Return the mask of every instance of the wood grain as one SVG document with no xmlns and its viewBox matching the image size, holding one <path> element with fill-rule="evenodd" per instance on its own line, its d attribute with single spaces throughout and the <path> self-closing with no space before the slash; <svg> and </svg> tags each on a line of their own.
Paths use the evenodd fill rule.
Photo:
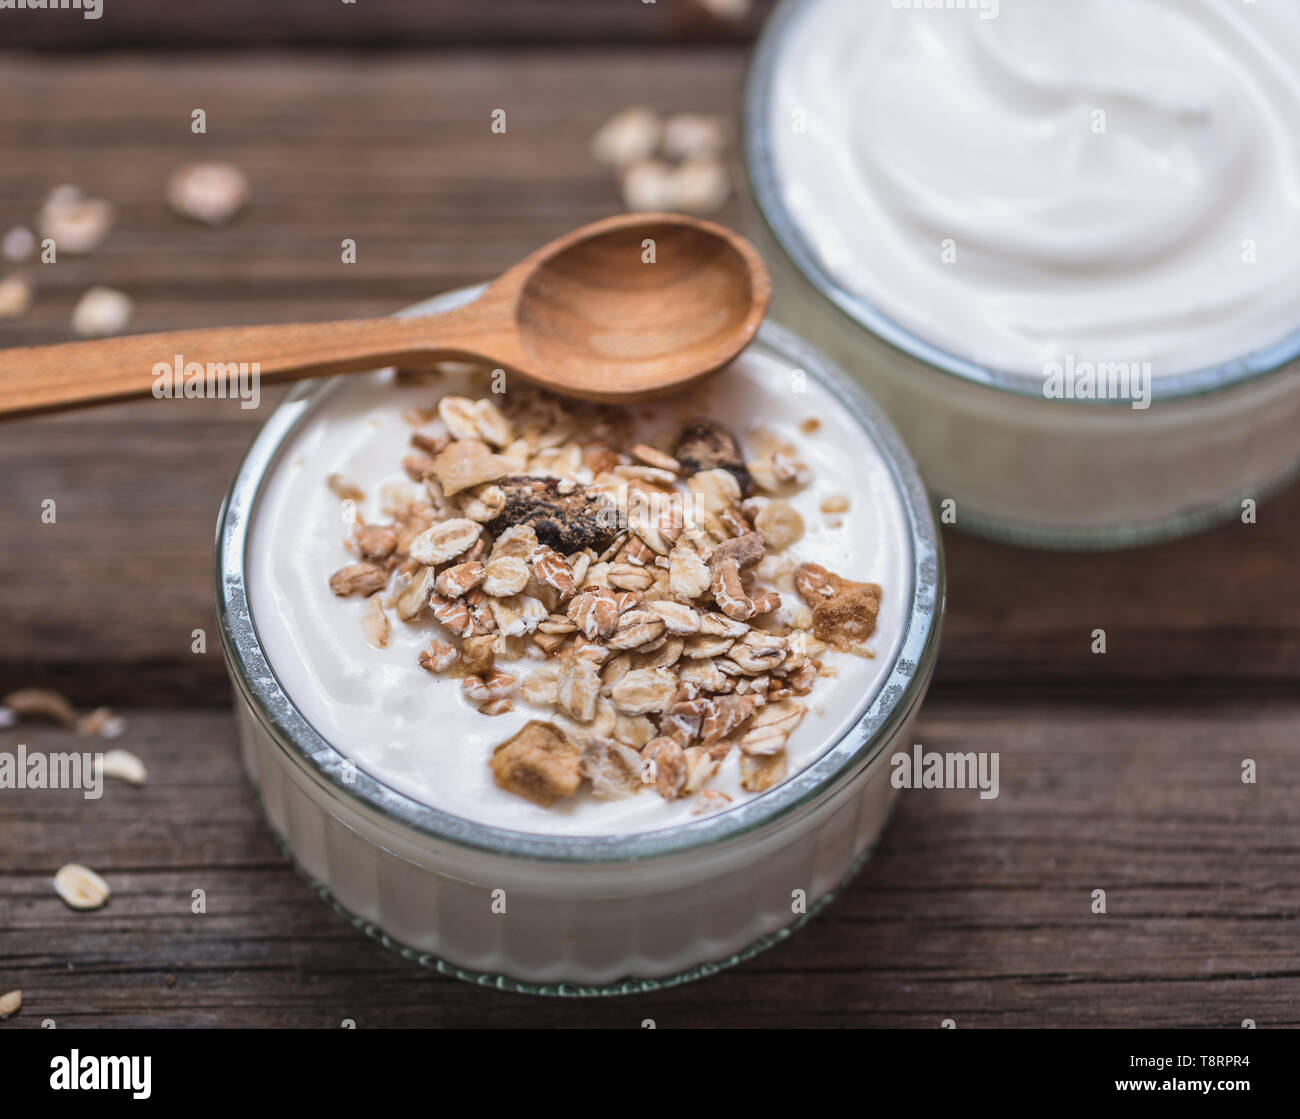
<svg viewBox="0 0 1300 1119">
<path fill-rule="evenodd" d="M 0 165 L 0 225 L 30 220 L 49 186 L 70 177 L 119 205 L 119 224 L 98 254 L 36 270 L 37 307 L 18 322 L 0 322 L 0 345 L 62 341 L 75 298 L 92 282 L 116 285 L 137 299 L 136 329 L 379 315 L 443 289 L 489 277 L 563 230 L 619 208 L 613 180 L 586 154 L 587 137 L 611 111 L 639 99 L 667 110 L 725 111 L 732 105 L 743 65 L 740 54 L 692 53 L 643 58 L 598 55 L 299 61 L 272 69 L 255 60 L 12 62 L 0 71 L 0 150 L 22 150 L 23 158 Z M 117 405 L 85 415 L 25 420 L 0 427 L 0 517 L 0 688 L 51 682 L 86 702 L 222 704 L 228 693 L 218 656 L 189 654 L 193 628 L 213 633 L 210 600 L 211 538 L 217 510 L 238 459 L 279 394 L 269 389 L 255 412 L 218 400 Z M 949 604 L 936 688 L 968 692 L 1058 689 L 1101 695 L 1146 695 L 1188 688 L 1293 694 L 1300 675 L 1300 487 L 1263 504 L 1257 525 L 1232 524 L 1195 538 L 1140 551 L 1096 556 L 1055 555 L 1012 549 L 947 532 Z M 169 215 L 160 197 L 167 172 L 197 149 L 234 158 L 254 176 L 254 206 L 234 227 L 213 231 L 185 225 Z M 505 138 L 489 132 L 489 109 L 501 101 L 521 110 Z M 188 133 L 188 103 L 209 105 L 212 133 L 201 139 Z M 358 264 L 341 265 L 337 248 L 344 235 L 358 240 Z M 41 524 L 41 502 L 57 499 L 58 525 Z M 1090 653 L 1095 627 L 1108 631 L 1107 655 Z M 721 217 L 734 225 L 742 218 L 734 204 Z M 183 90 L 164 105 L 157 89 Z"/>
<path fill-rule="evenodd" d="M 879 853 L 841 900 L 788 943 L 715 980 L 645 998 L 573 1005 L 484 992 L 410 968 L 333 917 L 294 877 L 268 835 L 237 763 L 211 604 L 212 537 L 218 505 L 245 447 L 282 390 L 268 389 L 256 412 L 223 401 L 147 402 L 0 425 L 0 689 L 54 683 L 81 703 L 130 707 L 125 745 L 149 763 L 151 782 L 89 804 L 68 793 L 0 793 L 0 990 L 25 989 L 25 1009 L 10 1025 L 297 1025 L 595 1025 L 792 1025 L 991 1026 L 1300 1024 L 1300 972 L 1295 963 L 1300 788 L 1293 758 L 1300 721 L 1300 487 L 1263 504 L 1259 520 L 1160 547 L 1096 557 L 1015 551 L 947 532 L 949 602 L 940 667 L 916 737 L 931 749 L 999 750 L 1003 795 L 989 803 L 963 793 L 905 793 Z M 744 63 L 740 50 L 681 49 L 366 56 L 6 57 L 0 68 L 0 228 L 31 221 L 50 187 L 71 180 L 118 205 L 119 223 L 98 254 L 33 268 L 38 303 L 25 319 L 0 323 L 0 346 L 66 341 L 72 305 L 92 282 L 122 288 L 137 301 L 137 330 L 382 315 L 438 291 L 487 278 L 563 230 L 619 209 L 615 183 L 586 153 L 589 134 L 619 107 L 645 101 L 667 111 L 731 109 Z M 212 231 L 179 223 L 161 201 L 167 172 L 196 157 L 232 158 L 253 177 L 254 205 L 233 227 Z M 73 857 L 107 873 L 116 895 L 101 913 L 72 913 L 50 893 L 48 876 Z M 170 22 L 199 8 L 118 3 L 117 41 L 186 41 Z M 0 731 L 0 747 L 55 748 L 68 740 L 50 727 Z M 530 0 L 520 19 L 552 20 L 555 36 L 584 33 Z M 578 3 L 595 25 L 637 6 Z M 208 136 L 189 133 L 190 108 L 209 110 Z M 509 108 L 507 136 L 489 132 L 491 108 Z M 1259 784 L 1240 784 L 1242 757 L 1258 761 Z M 358 240 L 358 263 L 340 264 L 341 238 Z M 190 891 L 207 890 L 208 914 L 189 913 Z M 1089 911 L 1094 888 L 1108 890 L 1107 916 Z M 1092 629 L 1107 629 L 1108 653 L 1091 654 Z M 453 17 L 473 21 L 495 5 L 465 5 Z M 193 629 L 206 630 L 207 652 L 191 653 Z M 56 523 L 41 523 L 44 499 L 56 499 Z M 64 13 L 26 13 L 51 29 Z M 220 7 L 257 20 L 261 5 Z M 232 18 L 229 36 L 253 34 Z"/>
<path fill-rule="evenodd" d="M 1000 796 L 983 802 L 974 792 L 904 792 L 877 854 L 839 900 L 789 941 L 712 980 L 646 996 L 582 1002 L 504 995 L 425 972 L 384 951 L 323 905 L 283 861 L 238 765 L 231 720 L 224 712 L 129 713 L 123 744 L 145 760 L 151 779 L 142 789 L 111 783 L 102 799 L 87 803 L 75 792 L 0 792 L 0 989 L 24 988 L 24 1011 L 8 1025 L 35 1028 L 45 1016 L 64 1026 L 207 1025 L 334 1027 L 350 1016 L 361 1026 L 638 1026 L 648 1016 L 664 1028 L 708 1026 L 879 1026 L 935 1028 L 948 1016 L 961 1028 L 1114 1026 L 1235 1027 L 1250 1017 L 1261 1027 L 1300 1026 L 1300 972 L 1294 953 L 1300 898 L 1293 868 L 1300 851 L 1300 778 L 1292 761 L 1300 714 L 1294 702 L 1251 706 L 1206 704 L 1164 709 L 1033 703 L 1008 707 L 942 699 L 929 703 L 916 737 L 927 749 L 999 752 Z M 103 872 L 115 893 L 100 912 L 72 912 L 51 892 L 50 875 L 71 858 Z M 86 741 L 44 726 L 0 732 L 0 750 L 84 748 Z M 1256 759 L 1259 783 L 1241 784 L 1242 757 Z M 1106 915 L 1091 912 L 1094 889 L 1106 890 Z M 207 913 L 190 912 L 194 889 L 205 890 Z"/>
<path fill-rule="evenodd" d="M 54 51 L 123 49 L 324 48 L 381 50 L 423 47 L 447 50 L 468 46 L 531 47 L 541 44 L 624 46 L 682 45 L 748 41 L 761 25 L 775 0 L 755 0 L 743 19 L 718 19 L 698 0 L 394 0 L 275 0 L 190 0 L 182 5 L 170 0 L 104 0 L 104 16 L 98 20 L 84 20 L 79 12 L 16 12 L 5 23 L 5 47 Z"/>
</svg>

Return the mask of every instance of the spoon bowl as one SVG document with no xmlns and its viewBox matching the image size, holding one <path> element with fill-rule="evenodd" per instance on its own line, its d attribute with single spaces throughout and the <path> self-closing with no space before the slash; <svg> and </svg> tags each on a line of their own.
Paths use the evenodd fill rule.
<svg viewBox="0 0 1300 1119">
<path fill-rule="evenodd" d="M 719 227 L 662 216 L 634 215 L 635 221 L 620 220 L 559 248 L 533 264 L 520 290 L 514 311 L 521 346 L 533 375 L 570 394 L 607 399 L 639 397 L 665 391 L 725 365 L 749 343 L 761 322 L 770 290 L 765 270 L 753 249 Z"/>
<path fill-rule="evenodd" d="M 456 358 L 497 364 L 555 391 L 588 399 L 629 402 L 667 393 L 726 365 L 752 341 L 768 305 L 771 280 L 757 253 L 745 239 L 719 225 L 675 214 L 638 213 L 616 216 L 584 226 L 534 252 L 491 283 L 478 300 L 454 311 L 420 317 L 190 330 L 0 351 L 0 418 L 56 410 L 149 395 L 182 395 L 177 377 L 211 387 L 215 378 L 253 374 L 266 383 Z M 160 394 L 160 377 L 171 379 Z"/>
</svg>

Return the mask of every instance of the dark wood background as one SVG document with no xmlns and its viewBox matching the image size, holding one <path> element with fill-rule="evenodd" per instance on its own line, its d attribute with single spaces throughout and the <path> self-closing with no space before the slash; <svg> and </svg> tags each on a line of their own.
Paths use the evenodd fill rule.
<svg viewBox="0 0 1300 1119">
<path fill-rule="evenodd" d="M 25 1007 L 8 1025 L 322 1026 L 445 1025 L 730 1025 L 1019 1026 L 1292 1026 L 1300 1023 L 1298 739 L 1300 735 L 1300 487 L 1263 504 L 1259 521 L 1140 551 L 1093 556 L 1032 553 L 948 533 L 949 603 L 942 657 L 916 738 L 932 749 L 999 750 L 1003 793 L 989 803 L 959 792 L 904 794 L 878 854 L 838 902 L 792 940 L 722 977 L 651 996 L 593 1002 L 550 1001 L 483 991 L 411 968 L 355 933 L 307 892 L 274 847 L 238 767 L 210 591 L 214 518 L 236 463 L 277 394 L 268 392 L 258 413 L 224 402 L 150 402 L 0 425 L 0 692 L 34 683 L 58 687 L 84 707 L 109 703 L 127 714 L 125 745 L 149 764 L 146 788 L 111 785 L 98 803 L 71 793 L 0 793 L 0 992 L 21 986 Z M 686 2 L 309 3 L 108 1 L 99 22 L 68 12 L 0 12 L 0 46 L 0 77 L 0 230 L 31 221 L 49 188 L 70 181 L 118 205 L 118 226 L 97 254 L 32 268 L 37 304 L 23 320 L 0 322 L 0 346 L 64 340 L 75 299 L 92 283 L 117 286 L 136 299 L 135 330 L 377 314 L 494 273 L 551 236 L 620 207 L 611 176 L 587 155 L 590 132 L 622 106 L 734 111 L 751 36 L 767 4 L 738 27 L 714 21 Z M 212 231 L 177 222 L 161 202 L 166 173 L 192 157 L 232 158 L 251 175 L 255 202 L 233 227 Z M 69 859 L 100 869 L 115 890 L 105 910 L 74 914 L 51 893 L 49 875 Z M 0 749 L 65 747 L 67 733 L 36 724 L 0 732 Z M 191 109 L 207 110 L 208 135 L 189 133 Z M 507 108 L 508 134 L 489 132 L 490 111 Z M 342 238 L 358 241 L 358 263 L 339 262 Z M 1090 653 L 1092 629 L 1107 630 L 1107 655 Z M 207 891 L 207 915 L 189 913 L 194 888 Z M 1258 784 L 1241 784 L 1242 759 L 1257 761 Z M 1091 913 L 1092 890 L 1107 890 L 1108 913 Z M 207 631 L 207 654 L 190 653 L 193 629 Z M 44 499 L 57 501 L 57 523 L 40 522 Z M 744 220 L 734 200 L 721 219 Z"/>
</svg>

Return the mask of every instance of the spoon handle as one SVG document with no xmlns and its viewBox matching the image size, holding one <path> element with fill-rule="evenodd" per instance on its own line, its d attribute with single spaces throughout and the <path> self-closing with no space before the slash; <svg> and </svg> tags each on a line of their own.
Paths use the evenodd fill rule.
<svg viewBox="0 0 1300 1119">
<path fill-rule="evenodd" d="M 392 365 L 425 363 L 441 357 L 484 357 L 492 339 L 480 312 L 468 316 L 457 311 L 422 317 L 203 329 L 128 336 L 101 340 L 0 350 L 0 419 L 137 397 L 186 396 L 185 381 L 193 384 L 188 395 L 219 395 L 214 387 L 224 382 L 224 395 L 234 396 L 255 372 L 262 385 L 343 372 L 358 372 Z"/>
</svg>

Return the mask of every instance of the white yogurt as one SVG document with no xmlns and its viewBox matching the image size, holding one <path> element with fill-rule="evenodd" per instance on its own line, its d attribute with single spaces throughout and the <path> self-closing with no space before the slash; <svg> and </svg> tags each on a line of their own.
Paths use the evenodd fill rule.
<svg viewBox="0 0 1300 1119">
<path fill-rule="evenodd" d="M 1006 371 L 1035 373 L 1061 361 L 1149 362 L 1156 378 L 1237 358 L 1275 342 L 1297 328 L 1300 263 L 1300 10 L 1297 0 L 1011 0 L 958 7 L 891 0 L 812 0 L 789 25 L 774 75 L 771 109 L 773 156 L 784 202 L 824 267 L 840 284 L 922 338 L 959 357 Z"/>
<path fill-rule="evenodd" d="M 377 498 L 384 483 L 408 481 L 399 466 L 412 430 L 401 413 L 412 407 L 428 408 L 443 392 L 481 395 L 483 382 L 450 377 L 435 387 L 398 386 L 389 373 L 339 379 L 283 449 L 258 499 L 251 529 L 247 570 L 253 619 L 273 670 L 290 698 L 323 737 L 370 776 L 419 801 L 475 821 L 526 832 L 592 835 L 639 832 L 691 821 L 699 800 L 664 801 L 650 788 L 624 800 L 598 800 L 585 792 L 545 809 L 496 786 L 488 764 L 492 749 L 530 719 L 550 716 L 516 698 L 514 712 L 492 718 L 481 714 L 463 697 L 459 679 L 433 677 L 417 665 L 418 652 L 435 636 L 446 636 L 435 621 L 393 622 L 389 646 L 375 650 L 361 637 L 361 600 L 336 598 L 327 587 L 329 574 L 354 558 L 342 546 L 350 531 L 324 479 L 336 471 L 366 492 L 360 511 L 367 521 L 386 521 Z M 905 510 L 882 454 L 817 382 L 795 378 L 789 366 L 758 347 L 753 349 L 686 401 L 637 409 L 639 435 L 648 440 L 689 413 L 711 415 L 731 425 L 745 444 L 749 432 L 763 426 L 795 444 L 814 475 L 812 484 L 790 499 L 808 529 L 789 554 L 818 563 L 846 577 L 881 584 L 883 599 L 870 657 L 828 652 L 823 658 L 839 675 L 819 681 L 805 701 L 810 710 L 787 744 L 791 775 L 811 762 L 852 724 L 890 670 L 910 609 L 912 552 Z M 736 806 L 755 795 L 740 789 L 738 754 L 734 749 L 710 786 L 728 792 Z M 832 495 L 850 497 L 849 512 L 827 518 L 819 506 Z M 817 432 L 805 436 L 798 425 L 811 416 L 821 421 Z"/>
</svg>

